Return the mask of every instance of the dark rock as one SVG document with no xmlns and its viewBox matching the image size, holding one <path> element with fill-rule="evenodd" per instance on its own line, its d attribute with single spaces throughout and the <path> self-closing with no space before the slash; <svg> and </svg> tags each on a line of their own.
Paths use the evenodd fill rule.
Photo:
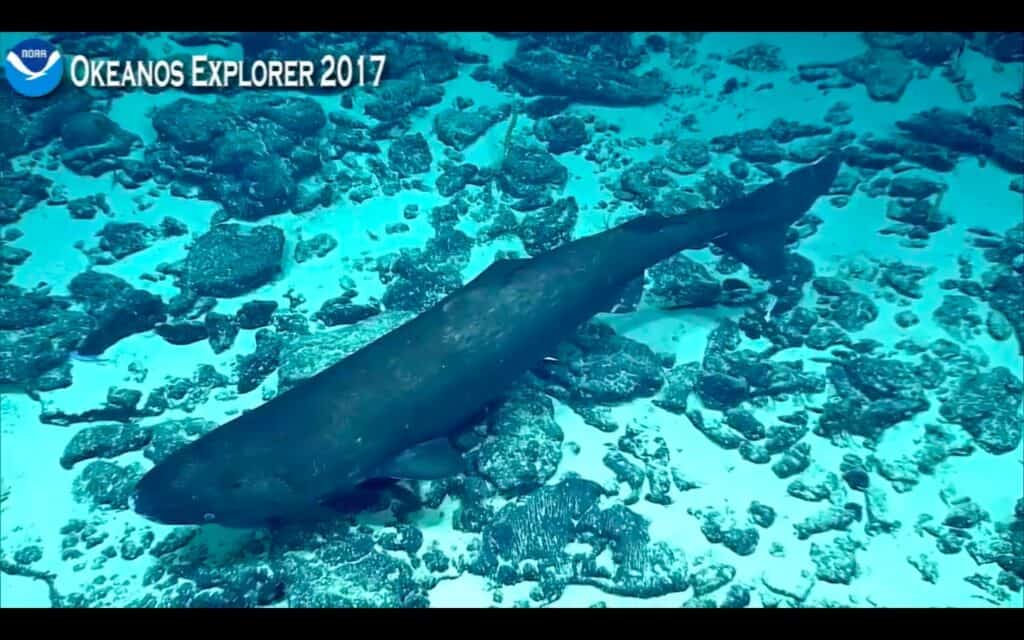
<svg viewBox="0 0 1024 640">
<path fill-rule="evenodd" d="M 798 443 L 785 451 L 780 459 L 772 465 L 771 469 L 775 475 L 781 479 L 785 479 L 801 473 L 810 466 L 810 446 L 806 443 Z"/>
<path fill-rule="evenodd" d="M 841 296 L 836 307 L 833 311 L 832 318 L 841 328 L 847 331 L 859 331 L 878 318 L 878 307 L 871 298 L 864 294 L 858 292 L 850 291 Z"/>
<path fill-rule="evenodd" d="M 75 276 L 68 285 L 72 298 L 81 303 L 93 321 L 92 329 L 78 346 L 77 350 L 80 355 L 98 355 L 123 338 L 152 329 L 166 318 L 166 307 L 158 296 L 132 287 L 128 282 L 111 274 L 87 271 Z"/>
<path fill-rule="evenodd" d="M 444 110 L 435 117 L 433 125 L 435 133 L 441 142 L 457 150 L 464 150 L 477 140 L 491 127 L 510 115 L 511 110 L 507 105 L 498 108 L 488 107 L 482 107 L 472 110 L 448 109 Z"/>
<path fill-rule="evenodd" d="M 545 383 L 545 390 L 556 398 L 583 404 L 615 404 L 642 397 L 650 397 L 657 393 L 664 381 L 661 360 L 647 345 L 617 335 L 608 325 L 592 320 L 583 326 L 575 335 L 558 346 L 554 355 L 555 360 L 543 363 L 534 371 Z"/>
<path fill-rule="evenodd" d="M 533 94 L 570 98 L 576 101 L 614 106 L 643 105 L 659 102 L 667 96 L 667 84 L 658 74 L 636 76 L 607 64 L 592 61 L 582 57 L 558 52 L 548 49 L 519 50 L 516 55 L 506 63 L 505 68 L 511 78 Z"/>
<path fill-rule="evenodd" d="M 256 350 L 251 354 L 240 357 L 238 361 L 238 375 L 237 390 L 239 394 L 247 393 L 258 387 L 266 377 L 280 366 L 280 355 L 283 341 L 278 335 L 267 330 L 262 330 L 256 334 Z"/>
<path fill-rule="evenodd" d="M 150 442 L 143 451 L 145 457 L 155 463 L 159 463 L 174 451 L 216 427 L 217 423 L 195 418 L 189 418 L 182 420 L 172 420 L 159 423 L 151 426 L 152 436 Z"/>
<path fill-rule="evenodd" d="M 504 494 L 525 494 L 541 486 L 553 476 L 560 462 L 563 436 L 562 431 L 554 419 L 554 409 L 550 398 L 538 392 L 524 388 L 511 393 L 488 420 L 488 438 L 474 453 L 475 464 L 480 473 L 493 483 Z"/>
<path fill-rule="evenodd" d="M 794 526 L 798 539 L 805 540 L 814 535 L 830 531 L 846 531 L 855 520 L 855 515 L 851 510 L 839 507 L 831 507 L 807 518 Z"/>
<path fill-rule="evenodd" d="M 157 238 L 157 230 L 136 222 L 121 223 L 109 222 L 96 234 L 101 238 L 99 248 L 110 253 L 116 260 L 146 249 Z"/>
<path fill-rule="evenodd" d="M 902 96 L 913 77 L 914 72 L 912 63 L 901 52 L 875 48 L 860 56 L 848 60 L 839 65 L 839 69 L 847 77 L 856 82 L 864 84 L 870 97 L 877 101 L 897 102 Z"/>
<path fill-rule="evenodd" d="M 323 370 L 388 332 L 409 319 L 410 315 L 403 313 L 382 313 L 358 323 L 323 332 L 298 337 L 284 344 L 280 356 L 281 365 L 279 372 L 280 384 L 285 388 L 291 387 Z"/>
<path fill-rule="evenodd" d="M 708 408 L 722 410 L 737 406 L 749 396 L 749 385 L 745 379 L 718 372 L 703 372 L 698 379 L 696 389 L 702 400 Z"/>
<path fill-rule="evenodd" d="M 667 165 L 670 170 L 682 174 L 690 174 L 696 172 L 710 163 L 711 159 L 709 147 L 704 141 L 697 139 L 682 139 L 673 143 L 666 154 Z"/>
<path fill-rule="evenodd" d="M 764 425 L 748 411 L 744 409 L 731 409 L 725 413 L 725 423 L 737 431 L 746 438 L 751 441 L 760 440 L 765 438 L 766 432 Z"/>
<path fill-rule="evenodd" d="M 186 286 L 198 294 L 219 297 L 232 297 L 241 295 L 268 283 L 280 272 L 284 246 L 284 234 L 280 228 L 269 225 L 245 228 L 238 224 L 228 223 L 215 226 L 208 232 L 197 238 L 185 261 L 184 280 Z"/>
<path fill-rule="evenodd" d="M 206 314 L 204 325 L 211 347 L 215 353 L 222 353 L 231 348 L 237 335 L 239 330 L 234 317 L 212 311 Z"/>
<path fill-rule="evenodd" d="M 248 330 L 257 329 L 269 325 L 274 312 L 278 308 L 278 303 L 273 301 L 259 300 L 255 300 L 247 302 L 241 306 L 236 315 L 236 320 L 239 328 Z"/>
<path fill-rule="evenodd" d="M 664 308 L 709 307 L 718 302 L 723 293 L 722 286 L 703 265 L 680 253 L 655 265 L 647 271 L 644 297 L 650 303 Z"/>
<path fill-rule="evenodd" d="M 927 198 L 940 192 L 944 189 L 944 184 L 917 177 L 909 176 L 901 174 L 895 177 L 889 185 L 889 195 L 894 197 L 920 199 Z"/>
<path fill-rule="evenodd" d="M 380 313 L 380 309 L 372 305 L 356 304 L 349 302 L 347 297 L 337 297 L 325 301 L 321 308 L 314 316 L 328 326 L 333 326 L 353 324 L 374 316 Z"/>
<path fill-rule="evenodd" d="M 575 198 L 569 197 L 557 201 L 551 205 L 542 209 L 537 212 L 526 215 L 519 226 L 518 233 L 523 242 L 524 248 L 529 255 L 534 256 L 554 249 L 572 240 L 575 227 L 578 218 L 579 208 Z"/>
<path fill-rule="evenodd" d="M 834 542 L 822 545 L 812 542 L 810 554 L 816 569 L 815 575 L 819 579 L 827 583 L 849 585 L 858 574 L 858 565 L 854 553 L 858 546 L 856 542 L 848 537 L 844 538 L 837 538 Z"/>
<path fill-rule="evenodd" d="M 320 233 L 313 237 L 305 240 L 301 240 L 296 244 L 294 252 L 294 258 L 297 263 L 302 263 L 314 258 L 321 258 L 326 256 L 337 247 L 338 243 L 336 239 L 331 235 L 326 233 Z"/>
<path fill-rule="evenodd" d="M 693 588 L 695 596 L 700 597 L 711 593 L 725 586 L 735 578 L 736 571 L 733 566 L 726 564 L 712 564 L 695 571 L 690 575 L 690 583 Z"/>
<path fill-rule="evenodd" d="M 780 162 L 785 159 L 785 150 L 777 143 L 768 130 L 762 129 L 755 129 L 741 133 L 738 138 L 739 155 L 745 160 L 752 163 L 763 163 L 772 164 Z"/>
<path fill-rule="evenodd" d="M 60 156 L 63 164 L 76 173 L 95 177 L 119 168 L 120 158 L 128 155 L 136 144 L 141 143 L 141 138 L 123 129 L 106 115 L 96 112 L 80 112 L 72 115 L 65 120 L 61 129 L 61 139 L 64 149 Z"/>
<path fill-rule="evenodd" d="M 539 120 L 535 126 L 535 134 L 539 140 L 547 143 L 547 150 L 554 155 L 576 150 L 589 142 L 589 135 L 583 119 L 577 116 L 557 115 Z"/>
<path fill-rule="evenodd" d="M 430 170 L 433 158 L 426 138 L 420 133 L 404 135 L 391 143 L 388 152 L 388 158 L 392 168 L 401 175 L 408 176 L 424 173 Z"/>
<path fill-rule="evenodd" d="M 1005 367 L 997 367 L 985 372 L 968 374 L 960 379 L 956 393 L 950 395 L 940 406 L 940 414 L 947 420 L 959 424 L 973 436 L 979 447 L 992 454 L 1005 454 L 1015 449 L 1022 439 L 1022 422 L 1020 412 L 1022 392 L 1024 388 L 1020 380 Z"/>
<path fill-rule="evenodd" d="M 95 508 L 109 508 L 118 510 L 129 509 L 129 501 L 138 480 L 142 475 L 142 467 L 137 463 L 127 466 L 121 466 L 112 462 L 100 460 L 89 463 L 73 483 L 73 497 L 80 502 L 88 502 Z"/>
<path fill-rule="evenodd" d="M 76 432 L 65 448 L 60 460 L 61 467 L 69 470 L 78 462 L 93 458 L 113 458 L 131 451 L 140 450 L 149 444 L 152 434 L 150 430 L 133 424 L 112 424 L 85 428 Z"/>
<path fill-rule="evenodd" d="M 164 324 L 160 324 L 155 327 L 155 332 L 170 344 L 177 345 L 183 345 L 192 344 L 204 340 L 208 337 L 206 324 L 198 322 L 182 322 L 184 323 Z"/>
<path fill-rule="evenodd" d="M 502 162 L 501 172 L 498 177 L 502 188 L 511 195 L 520 198 L 526 198 L 546 193 L 550 188 L 561 189 L 568 181 L 568 171 L 548 151 L 519 145 L 512 145 L 508 150 Z"/>
<path fill-rule="evenodd" d="M 781 56 L 782 50 L 777 46 L 765 43 L 756 43 L 726 56 L 726 62 L 749 71 L 762 72 L 776 72 L 785 70 L 786 66 Z"/>
<path fill-rule="evenodd" d="M 650 542 L 646 520 L 621 505 L 601 509 L 598 502 L 603 492 L 595 483 L 570 477 L 556 485 L 542 487 L 520 502 L 507 505 L 501 509 L 485 532 L 482 548 L 470 567 L 471 572 L 480 575 L 500 575 L 503 583 L 512 584 L 532 576 L 540 581 L 547 599 L 556 598 L 568 584 L 590 585 L 612 594 L 636 597 L 654 597 L 682 591 L 687 587 L 687 566 L 681 551 L 664 543 Z M 568 545 L 585 539 L 593 550 L 571 554 L 565 551 Z M 610 564 L 597 564 L 597 556 L 607 548 L 610 552 Z"/>
<path fill-rule="evenodd" d="M 651 401 L 656 406 L 670 412 L 678 414 L 686 413 L 688 395 L 693 392 L 700 372 L 700 364 L 696 362 L 691 362 L 673 367 L 666 376 L 666 382 L 657 398 Z"/>
<path fill-rule="evenodd" d="M 774 524 L 776 517 L 776 513 L 773 508 L 754 500 L 749 507 L 749 513 L 752 521 L 757 525 L 763 528 L 769 528 Z"/>
</svg>

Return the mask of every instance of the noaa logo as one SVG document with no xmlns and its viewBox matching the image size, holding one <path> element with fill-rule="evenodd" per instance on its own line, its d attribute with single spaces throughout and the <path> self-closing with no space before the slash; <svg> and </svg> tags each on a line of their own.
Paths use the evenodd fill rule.
<svg viewBox="0 0 1024 640">
<path fill-rule="evenodd" d="M 46 95 L 53 91 L 61 81 L 64 73 L 64 64 L 60 53 L 51 43 L 39 38 L 29 38 L 15 45 L 7 54 L 5 60 L 5 71 L 8 82 L 16 92 L 28 97 L 38 97 Z"/>
</svg>

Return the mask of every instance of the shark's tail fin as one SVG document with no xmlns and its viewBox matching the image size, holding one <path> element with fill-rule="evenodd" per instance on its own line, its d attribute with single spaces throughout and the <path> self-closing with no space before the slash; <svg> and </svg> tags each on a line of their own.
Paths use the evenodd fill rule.
<svg viewBox="0 0 1024 640">
<path fill-rule="evenodd" d="M 634 273 L 681 251 L 698 248 L 712 242 L 744 263 L 755 275 L 787 289 L 784 285 L 792 257 L 787 251 L 787 236 L 790 226 L 804 215 L 820 196 L 827 194 L 838 173 L 842 161 L 838 150 L 812 164 L 806 165 L 729 203 L 720 209 L 706 209 L 670 217 L 644 216 L 636 218 L 598 236 L 607 235 L 608 251 L 620 254 L 627 273 Z M 628 312 L 637 308 L 642 290 L 642 276 L 626 284 L 620 296 L 608 309 L 613 312 Z"/>
<path fill-rule="evenodd" d="M 759 277 L 773 281 L 785 275 L 787 262 L 787 236 L 790 226 L 806 213 L 816 199 L 828 192 L 839 171 L 841 160 L 839 153 L 832 153 L 813 164 L 802 167 L 774 182 L 770 183 L 731 203 L 718 213 L 737 216 L 739 227 L 715 240 L 715 244 L 745 264 Z"/>
</svg>

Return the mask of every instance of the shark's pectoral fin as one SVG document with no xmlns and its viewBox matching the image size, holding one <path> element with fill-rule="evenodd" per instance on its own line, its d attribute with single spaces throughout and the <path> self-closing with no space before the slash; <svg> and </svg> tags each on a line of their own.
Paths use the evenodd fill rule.
<svg viewBox="0 0 1024 640">
<path fill-rule="evenodd" d="M 391 461 L 382 466 L 374 476 L 414 480 L 431 480 L 449 477 L 464 471 L 464 463 L 460 454 L 454 449 L 446 438 L 438 438 L 420 444 L 401 453 Z"/>
<path fill-rule="evenodd" d="M 625 287 L 616 295 L 612 301 L 603 311 L 611 314 L 630 313 L 636 311 L 639 306 L 643 294 L 644 276 L 642 273 L 641 275 L 627 283 Z"/>
</svg>

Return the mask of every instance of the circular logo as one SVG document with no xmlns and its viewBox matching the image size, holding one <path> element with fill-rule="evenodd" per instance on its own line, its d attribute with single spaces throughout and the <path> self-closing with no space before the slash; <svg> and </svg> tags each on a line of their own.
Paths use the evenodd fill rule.
<svg viewBox="0 0 1024 640">
<path fill-rule="evenodd" d="M 5 64 L 6 79 L 16 92 L 27 97 L 38 97 L 46 95 L 53 91 L 61 81 L 64 71 L 63 60 L 59 51 L 47 41 L 39 38 L 29 38 L 17 44 L 6 53 Z"/>
</svg>

